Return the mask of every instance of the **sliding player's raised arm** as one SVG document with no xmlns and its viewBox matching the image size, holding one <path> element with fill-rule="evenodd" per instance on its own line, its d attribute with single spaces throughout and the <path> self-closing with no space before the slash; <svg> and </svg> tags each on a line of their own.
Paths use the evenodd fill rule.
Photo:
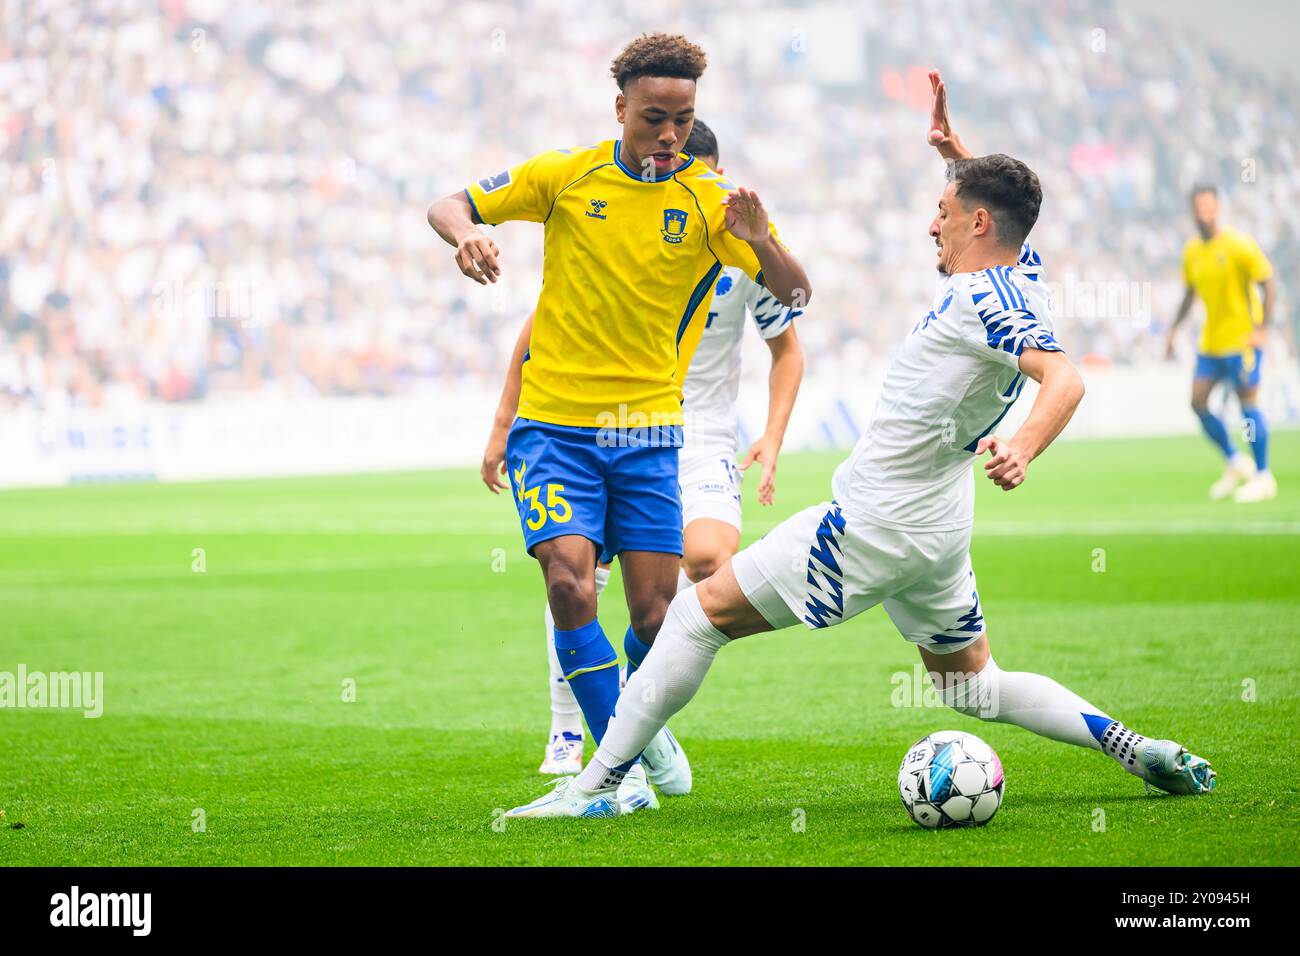
<svg viewBox="0 0 1300 956">
<path fill-rule="evenodd" d="M 932 70 L 929 74 L 932 91 L 932 106 L 930 122 L 929 142 L 946 161 L 972 158 L 973 154 L 962 143 L 959 136 L 953 131 L 949 116 L 946 94 L 946 87 L 938 70 Z"/>
</svg>

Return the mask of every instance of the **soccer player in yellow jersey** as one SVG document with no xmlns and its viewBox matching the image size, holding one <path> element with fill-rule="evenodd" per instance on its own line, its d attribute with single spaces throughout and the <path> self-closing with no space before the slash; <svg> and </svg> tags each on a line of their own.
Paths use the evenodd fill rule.
<svg viewBox="0 0 1300 956">
<path fill-rule="evenodd" d="M 680 35 L 643 34 L 614 59 L 615 113 L 624 135 L 595 145 L 547 151 L 432 204 L 427 221 L 456 250 L 455 259 L 463 274 L 481 284 L 496 282 L 501 270 L 497 245 L 478 226 L 522 219 L 545 224 L 543 284 L 523 372 L 518 414 L 507 441 L 507 466 L 527 547 L 541 566 L 555 623 L 555 649 L 594 738 L 601 740 L 619 692 L 617 656 L 596 618 L 595 565 L 601 549 L 620 558 L 633 635 L 650 646 L 675 594 L 683 540 L 677 450 L 682 442 L 681 385 L 704 326 L 710 294 L 724 266 L 738 266 L 785 305 L 802 307 L 812 295 L 806 271 L 778 239 L 759 197 L 680 151 L 692 129 L 697 81 L 707 65 L 703 50 Z"/>
<path fill-rule="evenodd" d="M 1186 243 L 1182 262 L 1186 292 L 1168 336 L 1167 353 L 1172 358 L 1175 333 L 1198 295 L 1204 301 L 1206 313 L 1201 333 L 1191 403 L 1205 431 L 1228 461 L 1223 475 L 1211 488 L 1211 498 L 1217 500 L 1232 494 L 1238 502 L 1258 502 L 1276 497 L 1277 486 L 1268 466 L 1268 432 L 1258 401 L 1262 349 L 1275 295 L 1271 265 L 1252 237 L 1218 224 L 1219 200 L 1214 186 L 1197 186 L 1192 192 L 1192 207 L 1199 235 Z M 1208 399 L 1215 385 L 1224 380 L 1237 392 L 1246 426 L 1246 438 L 1252 447 L 1254 462 L 1235 449 L 1223 422 L 1208 409 Z"/>
</svg>

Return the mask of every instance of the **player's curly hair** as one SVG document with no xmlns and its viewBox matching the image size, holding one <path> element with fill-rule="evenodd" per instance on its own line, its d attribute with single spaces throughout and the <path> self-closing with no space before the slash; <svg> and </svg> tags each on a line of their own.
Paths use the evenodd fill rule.
<svg viewBox="0 0 1300 956">
<path fill-rule="evenodd" d="M 629 43 L 611 63 L 611 74 L 622 91 L 630 81 L 644 76 L 678 78 L 697 80 L 707 68 L 707 58 L 702 48 L 682 36 L 657 32 L 644 33 Z"/>
<path fill-rule="evenodd" d="M 955 160 L 950 166 L 949 174 L 957 185 L 956 194 L 965 202 L 969 200 L 988 209 L 997 227 L 998 242 L 1004 247 L 1019 249 L 1038 219 L 1042 198 L 1042 189 L 1037 176 L 1025 163 L 1004 154 L 993 154 L 987 156 Z"/>
</svg>

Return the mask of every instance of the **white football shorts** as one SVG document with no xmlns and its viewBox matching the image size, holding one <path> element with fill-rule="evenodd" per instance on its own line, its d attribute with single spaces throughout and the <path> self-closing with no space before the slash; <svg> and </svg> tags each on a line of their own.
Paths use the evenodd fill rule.
<svg viewBox="0 0 1300 956">
<path fill-rule="evenodd" d="M 727 523 L 740 530 L 742 526 L 741 491 L 743 476 L 738 466 L 734 451 L 723 448 L 701 449 L 698 453 L 691 451 L 688 443 L 679 458 L 679 482 L 683 513 L 683 528 L 698 518 L 713 518 Z"/>
<path fill-rule="evenodd" d="M 799 511 L 733 558 L 733 568 L 742 591 L 763 617 L 777 629 L 802 621 L 811 629 L 837 625 L 881 603 L 903 638 L 939 655 L 961 650 L 984 634 L 985 628 L 969 553 L 971 527 L 945 531 L 903 531 L 878 525 L 862 517 L 850 517 L 834 500 Z"/>
</svg>

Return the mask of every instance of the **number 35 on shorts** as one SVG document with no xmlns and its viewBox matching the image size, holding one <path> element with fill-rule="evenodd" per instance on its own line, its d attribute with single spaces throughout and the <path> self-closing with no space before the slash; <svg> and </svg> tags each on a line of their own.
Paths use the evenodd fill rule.
<svg viewBox="0 0 1300 956">
<path fill-rule="evenodd" d="M 541 529 L 549 520 L 558 523 L 566 523 L 572 518 L 573 512 L 571 507 L 561 494 L 564 490 L 564 485 L 556 483 L 548 483 L 543 486 L 528 487 L 525 481 L 527 462 L 521 462 L 519 468 L 515 470 L 514 475 L 518 499 L 521 504 L 528 506 L 525 513 L 521 508 L 521 516 L 530 530 L 536 531 Z M 545 504 L 541 501 L 544 492 Z"/>
</svg>

